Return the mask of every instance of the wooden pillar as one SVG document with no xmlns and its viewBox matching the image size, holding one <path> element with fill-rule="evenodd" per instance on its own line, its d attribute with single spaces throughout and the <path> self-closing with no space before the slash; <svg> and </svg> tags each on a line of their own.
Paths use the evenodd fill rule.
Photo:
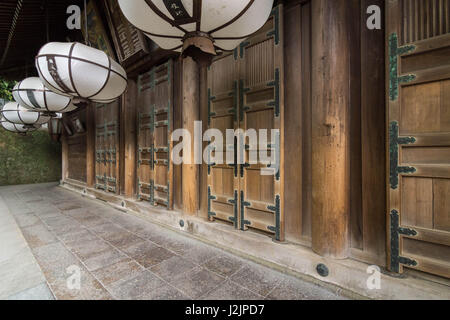
<svg viewBox="0 0 450 320">
<path fill-rule="evenodd" d="M 68 146 L 67 135 L 64 128 L 61 130 L 63 130 L 61 138 L 62 150 L 62 168 L 61 179 L 64 183 L 68 178 L 69 162 Z"/>
<path fill-rule="evenodd" d="M 136 121 L 137 117 L 137 100 L 138 90 L 136 81 L 130 79 L 128 82 L 128 87 L 123 99 L 123 104 L 121 110 L 121 119 L 123 126 L 123 138 L 124 144 L 123 148 L 124 156 L 124 173 L 123 171 L 124 187 L 123 192 L 125 196 L 130 198 L 133 197 L 136 191 L 136 149 L 137 125 Z"/>
<path fill-rule="evenodd" d="M 191 159 L 190 164 L 183 163 L 182 170 L 182 182 L 183 204 L 183 210 L 185 214 L 194 215 L 197 213 L 199 206 L 199 165 L 195 165 L 194 158 L 194 122 L 199 120 L 199 69 L 197 63 L 190 57 L 183 58 L 183 72 L 182 87 L 183 103 L 182 107 L 183 119 L 183 128 L 189 131 L 191 135 Z"/>
<path fill-rule="evenodd" d="M 349 153 L 350 141 L 349 137 L 350 123 L 349 119 L 350 95 L 350 50 L 349 31 L 351 23 L 351 18 L 347 13 L 349 9 L 348 0 L 312 0 L 312 7 L 312 123 L 312 249 L 320 255 L 339 259 L 348 258 L 349 244 L 350 190 L 350 160 Z"/>
<path fill-rule="evenodd" d="M 96 134 L 95 111 L 95 106 L 90 104 L 86 105 L 86 169 L 87 187 L 91 188 L 95 186 L 95 167 L 96 163 L 95 158 L 95 142 Z"/>
</svg>

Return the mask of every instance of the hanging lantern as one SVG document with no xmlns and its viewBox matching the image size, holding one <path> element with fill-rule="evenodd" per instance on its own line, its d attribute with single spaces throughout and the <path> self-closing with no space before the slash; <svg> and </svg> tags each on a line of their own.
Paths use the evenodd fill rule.
<svg viewBox="0 0 450 320">
<path fill-rule="evenodd" d="M 71 103 L 71 98 L 54 92 L 45 87 L 40 78 L 36 77 L 31 77 L 23 80 L 16 84 L 12 91 L 13 97 L 19 104 L 28 109 L 38 111 L 50 115 L 54 115 L 54 113 L 69 112 L 75 110 L 77 107 Z"/>
<path fill-rule="evenodd" d="M 122 95 L 127 86 L 127 76 L 125 71 L 118 63 L 113 60 L 104 52 L 85 45 L 80 43 L 65 43 L 51 42 L 43 46 L 40 50 L 36 58 L 36 65 L 40 78 L 47 88 L 57 93 L 74 98 L 74 103 L 90 101 L 100 103 L 109 103 L 115 100 Z"/>
<path fill-rule="evenodd" d="M 210 62 L 217 51 L 229 51 L 234 49 L 245 39 L 262 27 L 269 17 L 273 6 L 273 0 L 158 0 L 119 0 L 120 7 L 125 16 L 130 22 L 144 33 L 163 49 L 183 52 L 183 56 L 191 56 L 199 62 Z"/>
<path fill-rule="evenodd" d="M 47 123 L 50 119 L 50 117 L 42 114 L 42 113 L 30 110 L 27 109 L 16 102 L 10 102 L 5 104 L 2 110 L 3 118 L 8 121 L 14 124 L 21 125 L 25 126 L 25 128 L 31 128 L 42 125 L 42 124 Z"/>
<path fill-rule="evenodd" d="M 10 122 L 6 120 L 2 117 L 0 120 L 1 127 L 5 130 L 9 132 L 16 133 L 24 135 L 27 133 L 32 132 L 37 130 L 40 126 L 32 127 L 26 127 L 23 125 L 15 124 Z"/>
</svg>

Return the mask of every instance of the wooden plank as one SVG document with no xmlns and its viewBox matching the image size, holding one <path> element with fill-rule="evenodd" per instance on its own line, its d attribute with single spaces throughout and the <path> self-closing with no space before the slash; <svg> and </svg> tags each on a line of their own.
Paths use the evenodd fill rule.
<svg viewBox="0 0 450 320">
<path fill-rule="evenodd" d="M 433 184 L 434 200 L 433 204 L 434 210 L 434 229 L 450 232 L 450 179 L 434 179 Z M 449 234 L 447 232 L 447 239 L 450 240 Z M 450 246 L 450 242 L 446 244 Z"/>
<path fill-rule="evenodd" d="M 303 180 L 303 170 L 302 161 L 298 161 L 303 158 L 303 142 L 302 125 L 303 119 L 302 115 L 304 106 L 302 103 L 302 81 L 300 81 L 302 73 L 302 56 L 306 50 L 302 45 L 302 6 L 298 4 L 286 10 L 285 11 L 285 63 L 290 67 L 285 69 L 285 128 L 284 132 L 286 149 L 285 147 L 284 152 L 288 152 L 285 158 L 285 169 L 288 173 L 285 177 L 284 183 L 286 192 L 284 193 L 286 230 L 286 239 L 290 241 L 301 241 L 303 230 L 302 224 L 303 210 L 302 192 Z"/>
<path fill-rule="evenodd" d="M 385 158 L 386 154 L 385 145 L 386 137 L 384 126 L 386 120 L 385 104 L 385 79 L 384 68 L 385 64 L 384 51 L 384 30 L 367 30 L 366 25 L 366 8 L 370 5 L 378 5 L 384 10 L 384 0 L 364 0 L 361 4 L 361 54 L 361 112 L 362 186 L 362 221 L 363 249 L 369 259 L 364 262 L 380 264 L 380 258 L 384 262 L 380 265 L 385 265 L 386 247 L 386 239 L 382 235 L 386 234 L 386 186 L 384 182 L 386 174 L 386 163 L 379 160 Z M 378 257 L 374 260 L 370 258 Z"/>
<path fill-rule="evenodd" d="M 347 1 L 335 0 L 314 0 L 312 4 L 312 27 L 316 35 L 312 40 L 312 113 L 312 185 L 313 189 L 312 202 L 312 247 L 315 252 L 321 255 L 337 258 L 347 258 L 349 253 L 349 217 L 350 208 L 349 193 L 350 189 L 349 154 L 350 133 L 349 112 L 350 96 L 349 98 L 350 68 L 350 43 L 347 35 L 350 27 Z"/>
</svg>

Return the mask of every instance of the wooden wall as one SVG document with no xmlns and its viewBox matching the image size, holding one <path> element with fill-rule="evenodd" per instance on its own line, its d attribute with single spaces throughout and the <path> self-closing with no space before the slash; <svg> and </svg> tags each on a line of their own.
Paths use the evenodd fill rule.
<svg viewBox="0 0 450 320">
<path fill-rule="evenodd" d="M 351 255 L 355 258 L 371 263 L 385 264 L 385 154 L 385 137 L 384 126 L 385 122 L 384 53 L 384 30 L 371 31 L 366 28 L 366 8 L 373 3 L 384 7 L 384 0 L 368 1 L 352 0 L 351 8 L 352 12 L 351 55 L 350 123 L 351 146 L 350 151 L 351 192 L 349 196 L 351 201 Z M 311 242 L 311 161 L 312 148 L 311 141 L 311 121 L 314 111 L 311 107 L 311 39 L 315 34 L 311 27 L 311 2 L 299 1 L 285 6 L 285 110 L 286 114 L 285 129 L 285 171 L 285 200 L 286 240 L 310 246 Z"/>
<path fill-rule="evenodd" d="M 385 147 L 384 30 L 370 31 L 365 27 L 367 5 L 375 4 L 384 7 L 384 0 L 350 0 L 352 13 L 351 54 L 350 114 L 351 158 L 351 192 L 349 196 L 351 203 L 351 257 L 370 263 L 385 264 L 385 206 Z M 311 1 L 285 1 L 284 12 L 284 52 L 285 76 L 284 80 L 285 100 L 285 179 L 284 188 L 286 240 L 311 247 L 312 193 L 312 137 L 311 128 L 313 113 L 311 97 L 312 78 L 311 63 L 311 41 L 315 34 L 311 26 Z M 167 61 L 163 59 L 155 60 L 144 58 L 149 61 L 145 66 L 130 72 L 130 85 L 124 97 L 121 112 L 121 135 L 120 176 L 122 195 L 131 198 L 136 197 L 136 126 L 137 94 L 138 90 L 137 75 L 147 71 L 152 66 Z M 86 150 L 85 135 L 67 137 L 68 167 L 68 178 L 86 182 Z M 174 130 L 183 127 L 181 59 L 174 62 L 174 105 L 173 116 Z M 182 196 L 182 166 L 174 166 L 174 182 L 173 191 L 174 209 L 179 211 L 183 209 Z M 200 168 L 201 173 L 199 193 L 200 199 L 199 217 L 207 218 L 207 198 L 205 185 L 207 180 L 206 164 Z M 200 83 L 200 119 L 207 125 L 206 80 Z"/>
<path fill-rule="evenodd" d="M 87 182 L 87 175 L 86 154 L 87 150 L 86 145 L 86 132 L 80 133 L 76 133 L 73 124 L 72 119 L 79 118 L 81 122 L 85 125 L 86 121 L 86 109 L 83 108 L 70 114 L 65 116 L 65 120 L 67 125 L 69 125 L 74 135 L 70 136 L 66 135 L 67 146 L 68 154 L 67 161 L 68 159 L 68 178 L 74 180 L 85 183 Z"/>
<path fill-rule="evenodd" d="M 285 149 L 285 157 L 285 190 L 290 190 L 285 193 L 286 240 L 310 245 L 311 239 L 311 115 L 311 7 L 311 2 L 292 5 L 285 8 L 284 26 L 285 34 Z"/>
</svg>

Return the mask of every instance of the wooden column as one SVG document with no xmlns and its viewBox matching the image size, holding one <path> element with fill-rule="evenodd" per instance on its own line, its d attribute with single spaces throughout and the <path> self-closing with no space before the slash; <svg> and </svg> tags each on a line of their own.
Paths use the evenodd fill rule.
<svg viewBox="0 0 450 320">
<path fill-rule="evenodd" d="M 350 54 L 349 31 L 351 23 L 351 18 L 347 13 L 349 9 L 348 0 L 312 0 L 312 7 L 312 144 L 312 247 L 315 252 L 323 256 L 341 259 L 348 257 L 349 245 L 350 189 L 350 177 L 349 136 L 350 124 L 349 120 L 350 92 Z"/>
<path fill-rule="evenodd" d="M 64 128 L 61 130 L 63 130 L 61 138 L 62 150 L 62 170 L 61 179 L 64 183 L 67 180 L 68 176 L 69 165 L 69 161 L 68 146 L 67 135 Z"/>
<path fill-rule="evenodd" d="M 138 96 L 137 84 L 135 80 L 130 79 L 128 82 L 128 87 L 123 99 L 123 103 L 121 111 L 121 116 L 123 127 L 123 139 L 124 143 L 123 147 L 124 153 L 124 170 L 123 174 L 124 184 L 124 195 L 127 197 L 133 197 L 136 192 L 136 146 L 137 126 L 136 122 L 137 116 L 137 94 Z"/>
<path fill-rule="evenodd" d="M 95 186 L 95 167 L 96 163 L 95 154 L 96 125 L 95 120 L 95 106 L 92 104 L 88 104 L 86 107 L 86 176 L 87 186 L 91 188 Z"/>
<path fill-rule="evenodd" d="M 199 208 L 199 166 L 194 164 L 194 122 L 199 120 L 199 90 L 199 69 L 197 64 L 192 58 L 188 57 L 183 59 L 183 77 L 182 81 L 183 107 L 182 111 L 183 115 L 183 128 L 190 132 L 192 141 L 191 146 L 191 159 L 190 164 L 183 163 L 182 170 L 182 182 L 183 204 L 184 214 L 195 215 Z"/>
</svg>

